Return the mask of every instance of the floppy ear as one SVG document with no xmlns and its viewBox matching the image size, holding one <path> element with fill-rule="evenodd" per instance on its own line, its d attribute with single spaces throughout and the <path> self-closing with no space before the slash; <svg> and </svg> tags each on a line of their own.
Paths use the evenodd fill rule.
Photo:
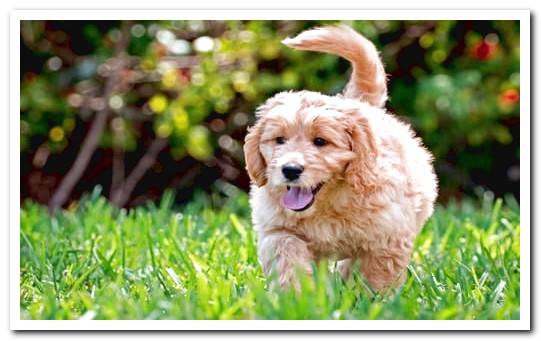
<svg viewBox="0 0 541 341">
<path fill-rule="evenodd" d="M 356 156 L 347 166 L 345 172 L 345 180 L 357 191 L 365 193 L 374 190 L 377 184 L 377 175 L 374 168 L 376 163 L 377 153 L 376 145 L 373 133 L 366 118 L 358 116 L 348 119 L 348 133 L 350 137 L 350 143 L 351 149 Z"/>
<path fill-rule="evenodd" d="M 266 184 L 267 181 L 265 173 L 266 167 L 266 163 L 260 151 L 259 146 L 263 127 L 261 118 L 253 127 L 248 130 L 248 133 L 245 138 L 244 149 L 244 153 L 246 165 L 246 169 L 251 180 L 260 187 Z"/>
</svg>

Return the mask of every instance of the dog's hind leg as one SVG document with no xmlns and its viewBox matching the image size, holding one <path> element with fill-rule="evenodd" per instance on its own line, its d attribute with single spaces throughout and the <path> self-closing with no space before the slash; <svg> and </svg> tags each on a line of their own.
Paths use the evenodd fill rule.
<svg viewBox="0 0 541 341">
<path fill-rule="evenodd" d="M 410 258 L 410 252 L 393 252 L 396 251 L 387 249 L 366 253 L 361 256 L 361 271 L 364 277 L 372 289 L 379 291 L 392 288 L 397 288 L 401 287 L 405 280 L 407 275 L 407 268 Z"/>
</svg>

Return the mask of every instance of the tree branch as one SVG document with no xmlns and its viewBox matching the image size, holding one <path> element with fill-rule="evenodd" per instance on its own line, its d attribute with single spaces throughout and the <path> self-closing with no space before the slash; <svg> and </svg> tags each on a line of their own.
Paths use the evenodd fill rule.
<svg viewBox="0 0 541 341">
<path fill-rule="evenodd" d="M 114 60 L 114 68 L 110 76 L 106 82 L 103 96 L 105 103 L 104 109 L 97 112 L 74 163 L 56 190 L 49 203 L 49 211 L 51 212 L 64 205 L 89 164 L 90 160 L 98 145 L 101 136 L 105 127 L 109 113 L 108 103 L 114 89 L 119 79 L 121 70 L 124 66 L 124 59 L 128 45 L 130 36 L 129 31 L 131 26 L 131 22 L 124 22 L 122 29 L 121 36 L 115 47 Z"/>
<path fill-rule="evenodd" d="M 112 169 L 112 178 L 110 191 L 109 196 L 111 198 L 117 190 L 123 184 L 125 176 L 124 153 L 124 149 L 123 144 L 125 138 L 123 128 L 117 129 L 112 123 L 113 137 L 113 146 Z"/>
<path fill-rule="evenodd" d="M 113 204 L 118 207 L 122 207 L 126 204 L 137 184 L 151 167 L 154 165 L 159 154 L 168 144 L 168 139 L 157 138 L 152 143 L 143 157 L 139 161 L 135 167 L 126 179 L 124 183 L 115 193 L 110 199 Z"/>
</svg>

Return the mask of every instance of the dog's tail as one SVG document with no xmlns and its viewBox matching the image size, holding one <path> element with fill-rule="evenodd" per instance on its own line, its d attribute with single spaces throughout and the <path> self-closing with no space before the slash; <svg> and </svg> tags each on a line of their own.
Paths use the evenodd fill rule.
<svg viewBox="0 0 541 341">
<path fill-rule="evenodd" d="M 328 26 L 305 31 L 293 38 L 287 38 L 282 41 L 286 46 L 301 50 L 315 51 L 335 54 L 350 61 L 353 67 L 353 71 L 350 79 L 344 91 L 344 96 L 347 98 L 360 99 L 366 101 L 372 105 L 379 107 L 383 107 L 387 99 L 387 93 L 386 76 L 385 71 L 377 50 L 371 42 L 348 26 Z"/>
</svg>

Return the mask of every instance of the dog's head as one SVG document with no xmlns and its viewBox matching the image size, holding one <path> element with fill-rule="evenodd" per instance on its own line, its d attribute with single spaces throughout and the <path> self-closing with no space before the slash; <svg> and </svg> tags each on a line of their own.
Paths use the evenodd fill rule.
<svg viewBox="0 0 541 341">
<path fill-rule="evenodd" d="M 258 109 L 258 121 L 250 130 L 246 137 L 244 149 L 248 173 L 255 184 L 259 186 L 267 186 L 281 195 L 283 206 L 294 211 L 305 211 L 313 205 L 320 189 L 328 184 L 336 184 L 341 181 L 348 183 L 359 191 L 367 191 L 374 183 L 373 165 L 376 155 L 375 142 L 368 122 L 363 113 L 359 112 L 359 105 L 350 100 L 327 96 L 309 91 L 281 93 L 270 99 Z"/>
<path fill-rule="evenodd" d="M 321 28 L 303 32 L 293 39 L 284 39 L 283 44 L 298 49 L 332 53 L 344 57 L 352 63 L 353 69 L 351 78 L 342 95 L 332 97 L 308 91 L 279 93 L 259 107 L 256 114 L 258 118 L 257 124 L 250 129 L 245 141 L 244 149 L 248 175 L 257 186 L 268 186 L 273 192 L 280 193 L 283 206 L 295 211 L 304 211 L 311 207 L 317 198 L 318 192 L 329 184 L 341 181 L 348 183 L 357 191 L 367 191 L 375 185 L 375 175 L 373 169 L 376 153 L 374 137 L 366 115 L 371 114 L 363 111 L 379 110 L 384 104 L 387 98 L 386 78 L 382 63 L 373 44 L 350 28 L 342 26 Z"/>
</svg>

